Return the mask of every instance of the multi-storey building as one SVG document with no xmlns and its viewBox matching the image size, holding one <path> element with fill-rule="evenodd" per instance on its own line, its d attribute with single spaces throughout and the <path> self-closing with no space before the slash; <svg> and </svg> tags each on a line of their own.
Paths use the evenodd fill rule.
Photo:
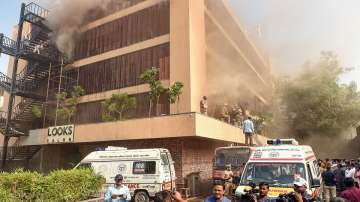
<svg viewBox="0 0 360 202">
<path fill-rule="evenodd" d="M 249 109 L 263 108 L 271 102 L 270 98 L 272 87 L 269 64 L 250 41 L 234 15 L 225 0 L 137 0 L 116 9 L 109 13 L 99 13 L 81 28 L 81 37 L 77 42 L 72 63 L 64 65 L 59 62 L 48 63 L 45 76 L 37 78 L 43 80 L 38 93 L 46 98 L 38 104 L 48 111 L 41 118 L 33 119 L 27 127 L 28 133 L 11 141 L 8 159 L 17 159 L 21 155 L 26 157 L 25 166 L 45 172 L 52 169 L 70 167 L 91 151 L 109 145 L 131 148 L 141 148 L 164 147 L 170 150 L 174 159 L 179 183 L 190 173 L 200 171 L 201 178 L 206 181 L 210 177 L 214 148 L 234 143 L 243 144 L 245 139 L 241 129 L 208 116 L 200 114 L 200 101 L 203 95 L 209 96 L 209 105 L 224 94 L 229 95 L 226 101 L 230 103 L 247 102 Z M 50 112 L 57 106 L 50 98 L 53 91 L 66 89 L 64 82 L 67 86 L 78 84 L 86 91 L 77 107 L 77 112 L 72 122 L 74 123 L 73 139 L 60 143 L 48 142 L 48 128 L 56 124 Z M 149 105 L 148 86 L 139 78 L 143 71 L 155 66 L 159 71 L 159 78 L 166 87 L 179 80 L 185 85 L 178 104 L 169 104 L 166 94 L 161 96 L 158 107 L 158 116 L 154 113 L 148 117 Z M 137 108 L 131 111 L 127 120 L 110 122 L 103 122 L 101 116 L 103 109 L 101 103 L 115 93 L 127 93 L 137 99 Z M 224 85 L 223 80 L 227 80 L 235 84 L 221 88 L 226 93 L 218 92 L 217 87 Z M 264 142 L 266 138 L 258 135 L 257 142 Z M 15 103 L 22 103 L 19 93 Z M 13 65 L 9 65 L 9 72 L 12 72 Z M 38 102 L 28 102 L 37 105 Z"/>
</svg>

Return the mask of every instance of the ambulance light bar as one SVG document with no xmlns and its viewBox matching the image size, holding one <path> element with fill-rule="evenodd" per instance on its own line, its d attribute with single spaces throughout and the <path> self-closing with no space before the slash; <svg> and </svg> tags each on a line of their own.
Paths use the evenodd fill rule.
<svg viewBox="0 0 360 202">
<path fill-rule="evenodd" d="M 271 140 L 267 140 L 267 144 L 270 145 L 298 145 L 298 142 L 294 139 L 273 139 Z"/>
<path fill-rule="evenodd" d="M 123 150 L 127 150 L 127 148 L 123 147 L 109 146 L 106 148 L 105 147 L 105 151 L 114 151 Z"/>
</svg>

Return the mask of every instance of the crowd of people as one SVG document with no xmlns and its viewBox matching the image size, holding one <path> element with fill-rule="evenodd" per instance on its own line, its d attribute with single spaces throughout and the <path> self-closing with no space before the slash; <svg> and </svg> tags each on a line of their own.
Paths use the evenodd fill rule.
<svg viewBox="0 0 360 202">
<path fill-rule="evenodd" d="M 246 198 L 236 199 L 240 201 L 263 202 L 281 201 L 300 202 L 318 201 L 333 202 L 360 202 L 360 191 L 359 187 L 360 183 L 360 160 L 342 160 L 336 159 L 332 160 L 326 159 L 325 161 L 319 160 L 319 166 L 322 178 L 322 184 L 320 188 L 313 191 L 311 195 L 307 193 L 308 185 L 306 180 L 300 177 L 296 178 L 293 183 L 293 192 L 284 195 L 280 195 L 276 200 L 268 198 L 269 184 L 265 182 L 259 182 L 257 194 L 251 194 Z M 131 196 L 128 187 L 122 183 L 123 181 L 123 176 L 119 174 L 115 176 L 115 185 L 108 188 L 107 192 L 105 194 L 105 202 L 126 202 L 131 200 Z M 214 182 L 212 189 L 212 195 L 206 198 L 204 202 L 229 202 L 234 200 L 229 192 L 229 185 L 232 178 L 231 169 L 228 169 L 226 182 Z M 173 201 L 180 202 L 186 202 L 187 200 L 182 198 L 181 194 L 176 191 L 162 191 L 155 194 L 154 202 L 169 202 Z"/>
<path fill-rule="evenodd" d="M 360 191 L 359 187 L 360 183 L 360 161 L 358 160 L 332 159 L 334 160 L 325 159 L 325 161 L 319 160 L 320 173 L 322 173 L 323 183 L 321 187 L 322 191 L 322 197 L 324 201 L 328 202 L 337 197 L 341 197 L 352 202 L 353 201 L 360 201 Z"/>
</svg>

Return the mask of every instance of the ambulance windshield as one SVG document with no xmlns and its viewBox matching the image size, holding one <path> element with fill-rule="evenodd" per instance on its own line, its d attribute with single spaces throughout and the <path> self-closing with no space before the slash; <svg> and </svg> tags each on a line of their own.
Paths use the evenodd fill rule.
<svg viewBox="0 0 360 202">
<path fill-rule="evenodd" d="M 305 169 L 304 164 L 300 163 L 264 163 L 249 163 L 246 167 L 240 183 L 241 185 L 246 185 L 252 182 L 257 184 L 261 182 L 267 182 L 273 186 L 288 187 L 292 187 L 294 179 L 300 177 L 306 179 L 305 173 Z"/>
<path fill-rule="evenodd" d="M 215 163 L 214 167 L 217 169 L 225 169 L 225 165 L 229 164 L 231 165 L 233 169 L 239 169 L 242 164 L 247 162 L 250 156 L 250 148 L 248 147 L 237 147 L 231 148 L 221 148 L 216 150 L 215 155 Z"/>
</svg>

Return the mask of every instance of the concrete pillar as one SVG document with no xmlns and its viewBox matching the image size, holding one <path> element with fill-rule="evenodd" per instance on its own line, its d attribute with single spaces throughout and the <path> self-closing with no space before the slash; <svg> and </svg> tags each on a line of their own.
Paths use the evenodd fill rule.
<svg viewBox="0 0 360 202">
<path fill-rule="evenodd" d="M 179 103 L 179 112 L 199 112 L 201 96 L 206 95 L 205 86 L 206 76 L 205 47 L 205 25 L 204 0 L 171 0 L 170 3 L 170 83 L 180 81 L 184 83 L 184 90 Z M 176 113 L 176 106 L 171 106 L 171 113 Z"/>
</svg>

